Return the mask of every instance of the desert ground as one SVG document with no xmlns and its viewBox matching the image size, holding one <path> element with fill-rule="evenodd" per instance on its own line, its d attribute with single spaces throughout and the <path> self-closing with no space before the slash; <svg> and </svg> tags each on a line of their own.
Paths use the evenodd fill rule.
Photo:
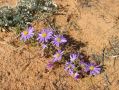
<svg viewBox="0 0 119 90">
<path fill-rule="evenodd" d="M 94 77 L 89 76 L 78 80 L 75 80 L 64 71 L 64 69 L 63 65 L 62 65 L 58 67 L 53 70 L 49 71 L 46 70 L 45 67 L 47 63 L 51 58 L 47 58 L 41 57 L 41 51 L 39 47 L 34 47 L 28 46 L 20 42 L 20 41 L 17 35 L 13 32 L 0 32 L 0 90 L 119 90 L 119 59 L 117 54 L 117 56 L 113 56 L 113 55 L 108 58 L 105 58 L 104 61 L 105 67 L 105 71 L 98 75 Z M 66 7 L 60 12 L 65 13 L 62 15 L 58 15 L 54 16 L 56 23 L 60 28 L 60 30 L 67 31 L 68 31 L 69 35 L 75 39 L 75 40 L 83 42 L 85 45 L 81 47 L 81 51 L 83 51 L 90 56 L 93 54 L 102 54 L 104 48 L 110 47 L 110 45 L 109 41 L 110 41 L 112 37 L 118 37 L 119 35 L 119 0 L 88 0 L 90 2 L 86 3 L 85 2 L 86 0 L 54 0 L 54 2 L 58 5 L 62 7 Z M 14 0 L 0 0 L 0 6 L 9 5 L 14 7 L 16 5 L 16 1 Z M 33 22 L 34 27 L 37 29 L 43 28 L 42 22 L 37 23 Z M 71 22 L 76 24 L 76 26 L 70 25 Z"/>
</svg>

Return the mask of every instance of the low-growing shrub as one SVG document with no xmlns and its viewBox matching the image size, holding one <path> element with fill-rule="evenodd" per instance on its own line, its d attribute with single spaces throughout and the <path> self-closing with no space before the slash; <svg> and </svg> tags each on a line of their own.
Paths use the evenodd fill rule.
<svg viewBox="0 0 119 90">
<path fill-rule="evenodd" d="M 53 13 L 57 10 L 57 6 L 54 4 L 52 0 L 21 0 L 17 3 L 19 4 L 14 8 L 8 7 L 10 6 L 5 6 L 0 8 L 0 27 L 5 28 L 7 31 L 9 28 L 10 27 L 20 27 L 18 28 L 22 29 L 26 28 L 29 23 L 31 23 L 33 20 L 37 20 L 43 15 L 39 15 L 40 12 L 45 13 Z"/>
<path fill-rule="evenodd" d="M 44 29 L 40 32 L 38 34 L 33 31 L 35 31 L 33 27 L 29 26 L 31 27 L 27 28 L 29 29 L 22 32 L 21 33 L 21 40 L 25 41 L 23 42 L 28 42 L 31 40 L 29 39 L 35 38 L 32 40 L 36 40 L 40 45 L 43 50 L 46 51 L 46 54 L 50 52 L 52 52 L 51 55 L 53 59 L 49 61 L 49 62 L 46 67 L 48 68 L 46 69 L 51 69 L 55 68 L 56 64 L 64 64 L 64 70 L 66 71 L 77 80 L 77 79 L 82 78 L 88 75 L 94 76 L 100 73 L 101 73 L 102 69 L 102 66 L 98 64 L 94 61 L 90 61 L 88 57 L 84 54 L 83 55 L 80 51 L 80 54 L 79 52 L 75 50 L 75 54 L 74 52 L 67 52 L 67 47 L 64 47 L 64 43 L 66 45 L 71 40 L 68 40 L 68 38 L 66 38 L 64 34 L 59 32 L 55 32 L 58 30 L 53 30 L 52 28 L 48 28 Z M 53 47 L 50 49 L 48 48 Z"/>
</svg>

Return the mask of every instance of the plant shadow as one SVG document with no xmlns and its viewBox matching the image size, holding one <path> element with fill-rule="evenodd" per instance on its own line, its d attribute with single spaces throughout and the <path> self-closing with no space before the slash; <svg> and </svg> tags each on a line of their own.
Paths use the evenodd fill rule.
<svg viewBox="0 0 119 90">
<path fill-rule="evenodd" d="M 67 34 L 63 35 L 67 38 L 67 43 L 63 45 L 64 49 L 64 50 L 68 51 L 73 52 L 75 53 L 80 51 L 80 49 L 87 46 L 87 42 L 83 43 L 85 42 L 75 40 L 74 38 L 69 35 L 65 35 Z"/>
<path fill-rule="evenodd" d="M 67 38 L 67 43 L 62 46 L 64 48 L 62 48 L 64 52 L 65 50 L 65 54 L 63 58 L 62 63 L 67 62 L 65 61 L 70 60 L 70 54 L 74 54 L 72 53 L 79 54 L 82 58 L 83 56 L 82 60 L 88 62 L 89 62 L 89 55 L 88 57 L 85 53 L 84 55 L 84 52 L 81 51 L 81 47 L 82 48 L 86 47 L 88 43 L 86 42 L 78 41 L 69 35 L 66 35 L 65 33 L 64 37 Z"/>
</svg>

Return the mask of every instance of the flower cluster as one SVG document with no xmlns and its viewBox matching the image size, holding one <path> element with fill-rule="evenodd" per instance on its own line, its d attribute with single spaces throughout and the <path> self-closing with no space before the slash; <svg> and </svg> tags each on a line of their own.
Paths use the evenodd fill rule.
<svg viewBox="0 0 119 90">
<path fill-rule="evenodd" d="M 47 29 L 44 29 L 40 32 L 38 34 L 36 39 L 41 45 L 43 49 L 47 48 L 49 43 L 53 45 L 56 50 L 57 50 L 55 54 L 54 52 L 52 63 L 53 61 L 53 63 L 58 62 L 62 60 L 63 53 L 65 53 L 61 50 L 62 48 L 61 49 L 62 45 L 63 44 L 67 42 L 66 38 L 62 35 L 61 35 L 58 33 L 57 33 L 50 28 L 45 28 Z M 33 39 L 33 37 L 35 34 L 34 35 L 34 31 L 33 27 L 29 27 L 28 30 L 21 32 L 21 41 L 22 39 L 25 43 L 28 39 L 29 41 L 32 37 Z"/>
<path fill-rule="evenodd" d="M 59 34 L 56 35 L 54 34 L 52 29 L 48 28 L 47 29 L 43 29 L 40 33 L 39 31 L 37 39 L 39 42 L 39 43 L 43 43 L 41 44 L 46 45 L 52 38 L 52 44 L 57 47 L 58 47 L 62 44 L 67 42 L 66 38 L 63 37 L 63 35 L 57 35 Z M 26 41 L 33 37 L 34 35 L 34 28 L 33 27 L 29 27 L 28 30 L 21 32 L 21 40 Z"/>
<path fill-rule="evenodd" d="M 73 53 L 69 54 L 69 60 L 64 60 L 65 65 L 65 69 L 64 70 L 66 71 L 77 80 L 79 78 L 83 77 L 87 75 L 91 75 L 93 76 L 99 74 L 101 71 L 101 67 L 95 63 L 89 62 L 89 60 L 85 60 L 85 56 L 83 54 L 77 53 Z M 62 45 L 66 43 L 67 41 L 67 40 L 64 36 L 60 34 L 55 32 L 55 31 L 50 28 L 46 28 L 48 29 L 43 29 L 42 31 L 38 33 L 36 37 L 37 37 L 36 39 L 41 45 L 43 49 L 49 48 L 48 47 L 49 42 L 51 44 L 52 44 L 56 52 L 51 56 L 53 57 L 52 61 L 50 61 L 47 65 L 47 69 L 50 69 L 54 67 L 54 64 L 61 61 L 65 55 L 64 52 L 66 51 L 62 51 Z M 21 40 L 23 40 L 25 42 L 31 38 L 35 35 L 34 33 L 34 29 L 33 27 L 29 27 L 28 30 L 22 32 L 21 35 Z"/>
<path fill-rule="evenodd" d="M 71 54 L 70 56 L 70 60 L 65 63 L 65 70 L 72 76 L 76 79 L 80 78 L 86 75 L 96 75 L 100 73 L 101 71 L 101 67 L 100 66 L 90 62 L 85 61 L 85 58 L 83 57 L 86 57 L 80 54 Z"/>
</svg>

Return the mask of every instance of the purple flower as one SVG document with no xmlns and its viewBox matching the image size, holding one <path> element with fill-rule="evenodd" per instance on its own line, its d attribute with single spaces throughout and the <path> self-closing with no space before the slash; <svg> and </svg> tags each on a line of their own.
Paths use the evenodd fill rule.
<svg viewBox="0 0 119 90">
<path fill-rule="evenodd" d="M 77 59 L 78 59 L 78 55 L 76 54 L 70 54 L 70 61 L 73 62 Z"/>
<path fill-rule="evenodd" d="M 47 46 L 46 44 L 42 44 L 42 48 L 44 49 L 48 47 Z"/>
<path fill-rule="evenodd" d="M 90 74 L 91 75 L 95 75 L 99 74 L 101 70 L 100 66 L 97 66 L 93 63 L 91 63 L 87 65 L 86 69 L 87 73 L 89 70 Z"/>
<path fill-rule="evenodd" d="M 63 51 L 59 50 L 58 49 L 58 53 L 57 51 L 56 54 L 52 57 L 54 57 L 53 62 L 60 61 L 62 59 Z"/>
<path fill-rule="evenodd" d="M 74 69 L 75 67 L 75 65 L 70 62 L 66 62 L 65 65 L 65 69 L 66 71 L 70 69 Z"/>
<path fill-rule="evenodd" d="M 69 68 L 71 69 L 68 70 L 70 76 L 71 74 L 71 77 L 74 73 L 73 69 Z"/>
<path fill-rule="evenodd" d="M 78 72 L 77 71 L 74 75 L 74 77 L 76 80 L 79 79 L 80 76 Z"/>
<path fill-rule="evenodd" d="M 20 39 L 24 41 L 28 40 L 34 36 L 34 32 L 33 34 L 34 28 L 33 27 L 29 27 L 28 30 L 21 32 L 21 38 Z"/>
<path fill-rule="evenodd" d="M 48 62 L 47 67 L 47 69 L 52 69 L 54 67 L 54 63 L 52 62 Z"/>
<path fill-rule="evenodd" d="M 82 61 L 80 61 L 79 64 L 87 73 L 86 66 L 87 68 L 87 63 L 86 63 Z"/>
<path fill-rule="evenodd" d="M 59 45 L 67 42 L 66 38 L 63 37 L 63 35 L 55 35 L 54 37 L 54 41 L 52 42 L 55 46 L 59 47 Z"/>
<path fill-rule="evenodd" d="M 51 39 L 53 32 L 49 29 L 43 29 L 38 35 L 38 36 L 37 40 L 42 43 L 48 42 L 49 39 Z"/>
<path fill-rule="evenodd" d="M 79 54 L 79 58 L 82 59 L 84 58 L 84 55 L 83 54 Z"/>
<path fill-rule="evenodd" d="M 75 65 L 70 62 L 66 62 L 65 67 L 65 71 L 68 71 L 71 76 L 72 74 L 73 76 L 74 72 Z"/>
</svg>

